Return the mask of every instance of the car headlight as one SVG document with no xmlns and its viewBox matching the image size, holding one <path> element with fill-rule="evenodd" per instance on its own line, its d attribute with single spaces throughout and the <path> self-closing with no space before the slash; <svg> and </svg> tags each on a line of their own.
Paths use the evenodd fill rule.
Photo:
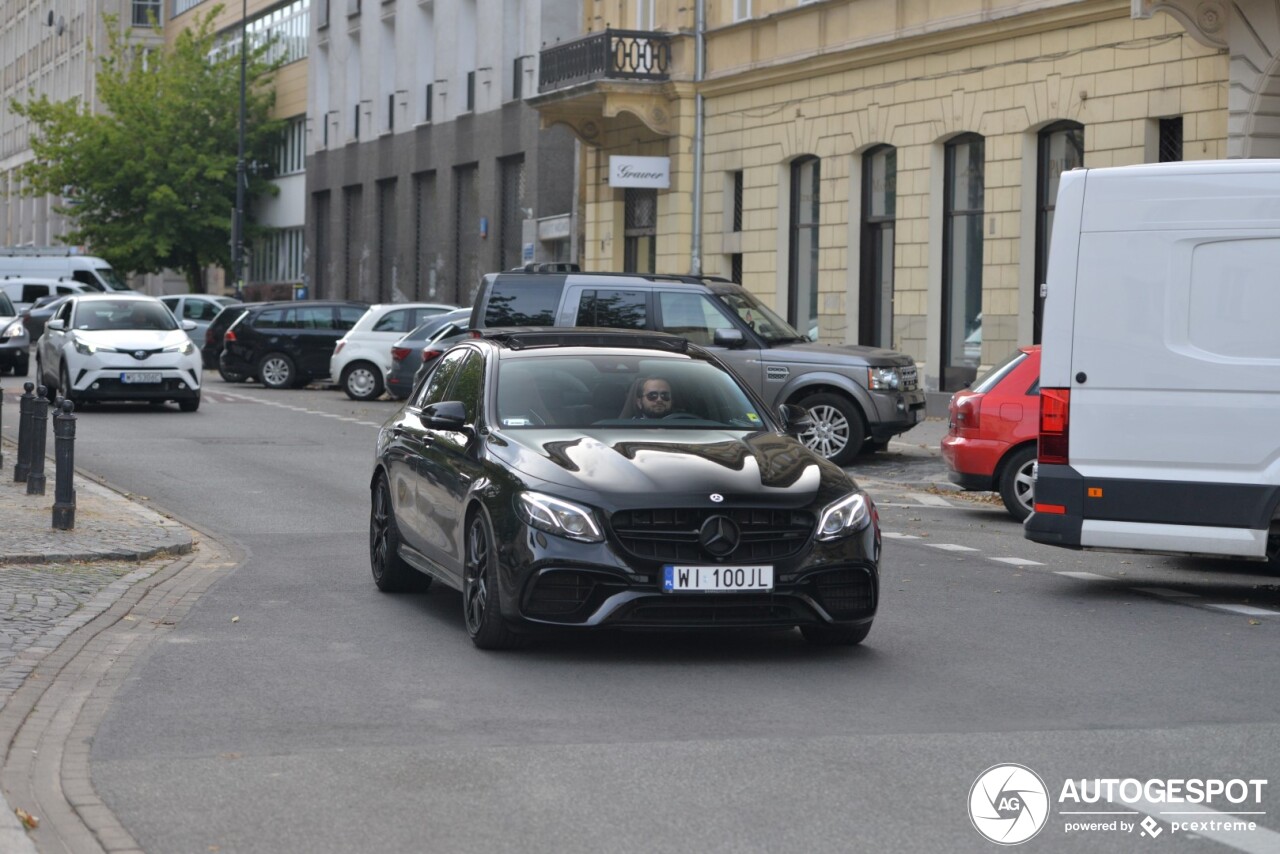
<svg viewBox="0 0 1280 854">
<path fill-rule="evenodd" d="M 863 492 L 854 492 L 828 505 L 821 514 L 818 526 L 817 540 L 828 541 L 844 537 L 863 529 L 871 520 L 870 498 Z"/>
<path fill-rule="evenodd" d="M 603 535 L 591 510 L 585 507 L 543 494 L 535 492 L 522 492 L 517 497 L 517 510 L 524 521 L 536 528 L 549 533 L 584 542 L 602 542 Z"/>
<path fill-rule="evenodd" d="M 195 349 L 194 344 L 188 338 L 188 340 L 180 344 L 168 346 L 169 347 L 164 348 L 164 352 L 179 352 L 184 355 L 189 355 L 193 353 Z"/>
<path fill-rule="evenodd" d="M 26 331 L 23 323 L 20 319 L 12 322 L 0 333 L 0 337 L 8 339 L 21 336 Z"/>
<path fill-rule="evenodd" d="M 73 343 L 77 352 L 83 355 L 91 355 L 99 351 L 101 348 L 89 342 L 77 337 L 73 337 Z"/>
<path fill-rule="evenodd" d="M 893 367 L 869 367 L 868 372 L 868 387 L 873 390 L 892 390 L 899 389 L 902 384 L 901 372 L 899 368 Z"/>
</svg>

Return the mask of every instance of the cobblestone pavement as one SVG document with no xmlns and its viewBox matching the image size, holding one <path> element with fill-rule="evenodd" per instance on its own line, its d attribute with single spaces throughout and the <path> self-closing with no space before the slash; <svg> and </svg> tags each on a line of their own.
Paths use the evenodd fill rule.
<svg viewBox="0 0 1280 854">
<path fill-rule="evenodd" d="M 12 481 L 17 449 L 6 439 L 0 468 L 0 710 L 36 669 L 71 634 L 109 608 L 135 584 L 168 566 L 176 557 L 190 552 L 195 544 L 190 529 L 77 472 L 74 483 L 76 506 L 73 530 L 63 531 L 51 527 L 56 478 L 53 459 L 46 460 L 46 495 L 26 495 L 27 484 Z M 0 793 L 0 850 L 20 852 L 34 850 L 11 808 Z"/>
</svg>

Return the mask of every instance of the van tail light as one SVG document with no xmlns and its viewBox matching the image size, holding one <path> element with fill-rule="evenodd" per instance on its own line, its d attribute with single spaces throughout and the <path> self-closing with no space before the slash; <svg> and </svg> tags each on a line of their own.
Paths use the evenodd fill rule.
<svg viewBox="0 0 1280 854">
<path fill-rule="evenodd" d="M 394 362 L 401 362 L 411 354 L 411 348 L 405 347 L 393 347 L 391 350 L 391 355 Z"/>
<path fill-rule="evenodd" d="M 1042 464 L 1068 465 L 1068 454 L 1070 390 L 1065 388 L 1042 388 L 1040 394 L 1040 409 L 1038 461 Z"/>
<path fill-rule="evenodd" d="M 976 434 L 980 426 L 980 412 L 983 394 L 973 394 L 962 398 L 957 401 L 955 406 L 954 419 L 957 435 L 969 435 Z"/>
<path fill-rule="evenodd" d="M 232 343 L 237 341 L 237 338 L 233 330 L 229 330 L 224 333 L 224 343 Z"/>
<path fill-rule="evenodd" d="M 422 356 L 422 360 L 424 363 L 432 360 L 440 356 L 445 351 L 438 349 L 424 349 Z"/>
</svg>

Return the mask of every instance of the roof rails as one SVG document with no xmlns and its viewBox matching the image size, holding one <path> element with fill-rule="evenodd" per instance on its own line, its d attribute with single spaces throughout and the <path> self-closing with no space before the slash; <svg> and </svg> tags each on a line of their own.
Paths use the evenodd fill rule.
<svg viewBox="0 0 1280 854">
<path fill-rule="evenodd" d="M 684 338 L 661 332 L 580 327 L 576 328 L 510 328 L 473 331 L 473 336 L 493 341 L 513 350 L 562 346 L 607 347 L 660 350 L 670 352 L 688 352 L 689 342 Z"/>
</svg>

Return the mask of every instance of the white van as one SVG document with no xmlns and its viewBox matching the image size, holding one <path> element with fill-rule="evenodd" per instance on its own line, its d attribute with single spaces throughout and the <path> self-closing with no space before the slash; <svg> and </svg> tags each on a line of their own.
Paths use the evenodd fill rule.
<svg viewBox="0 0 1280 854">
<path fill-rule="evenodd" d="M 47 279 L 24 276 L 0 277 L 0 291 L 6 294 L 20 313 L 30 307 L 38 300 L 47 296 L 58 296 L 98 291 L 82 283 L 67 279 Z"/>
<path fill-rule="evenodd" d="M 1029 540 L 1066 547 L 1280 560 L 1280 160 L 1234 160 L 1075 170 L 1062 174 L 1053 226 L 1042 342 L 1040 433 L 1034 511 L 1023 528 Z"/>
<path fill-rule="evenodd" d="M 97 257 L 70 253 L 67 249 L 52 248 L 44 250 L 20 247 L 16 248 L 0 248 L 0 278 L 20 276 L 47 279 L 69 279 L 80 282 L 97 291 L 130 293 L 134 292 L 105 260 Z"/>
</svg>

